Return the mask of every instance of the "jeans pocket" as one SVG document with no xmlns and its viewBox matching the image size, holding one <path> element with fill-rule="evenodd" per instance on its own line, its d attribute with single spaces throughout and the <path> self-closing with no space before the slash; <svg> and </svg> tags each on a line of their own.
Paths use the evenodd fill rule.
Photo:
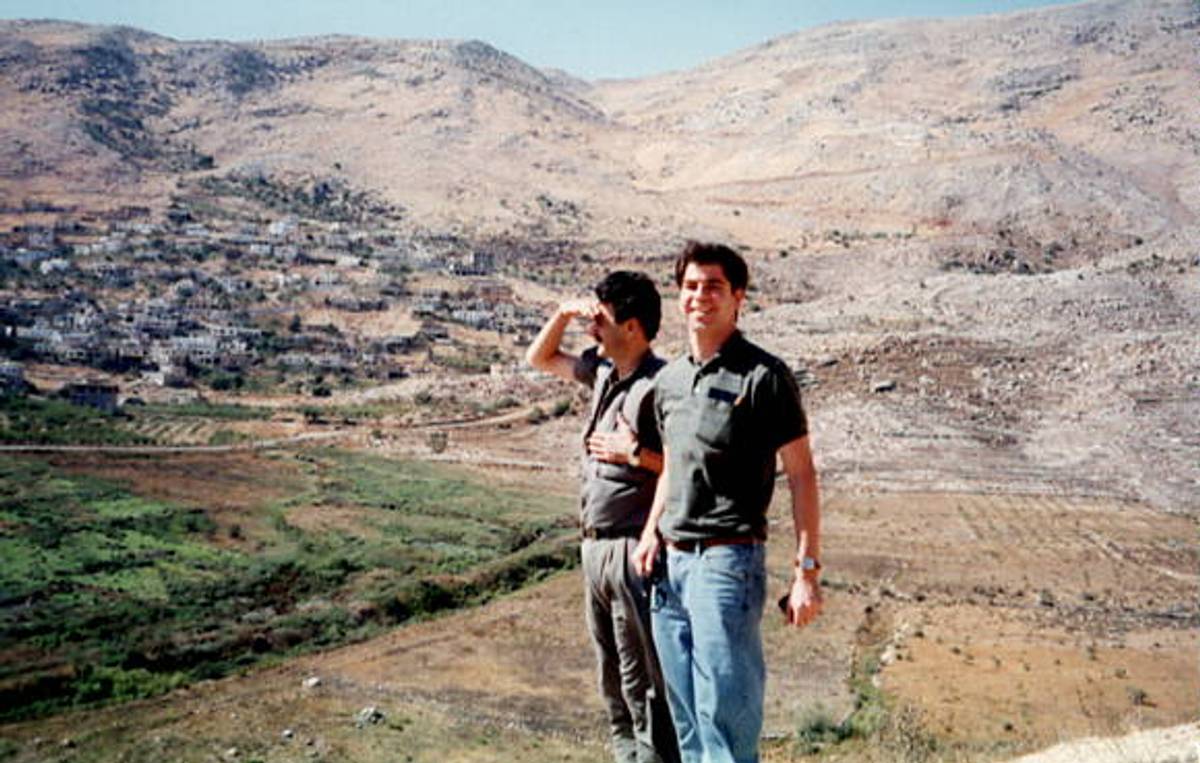
<svg viewBox="0 0 1200 763">
<path fill-rule="evenodd" d="M 725 606 L 743 610 L 761 608 L 765 593 L 765 568 L 761 562 L 763 547 L 759 544 L 734 544 L 714 547 L 707 550 L 704 558 L 706 574 L 712 584 L 714 593 Z"/>
<path fill-rule="evenodd" d="M 653 583 L 650 587 L 650 602 L 649 607 L 651 612 L 657 612 L 663 610 L 667 605 L 666 598 L 667 594 L 661 581 Z"/>
</svg>

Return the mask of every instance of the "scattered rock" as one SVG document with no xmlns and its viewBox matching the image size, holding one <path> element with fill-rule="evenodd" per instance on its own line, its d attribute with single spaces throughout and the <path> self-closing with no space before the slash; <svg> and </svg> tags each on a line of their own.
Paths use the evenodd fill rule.
<svg viewBox="0 0 1200 763">
<path fill-rule="evenodd" d="M 375 725 L 383 721 L 386 717 L 384 713 L 376 706 L 368 706 L 359 711 L 355 718 L 355 723 L 358 728 L 362 728 L 368 725 Z"/>
<path fill-rule="evenodd" d="M 305 679 L 302 684 L 303 688 L 308 689 L 313 689 L 321 685 L 322 681 L 318 676 L 312 676 Z"/>
<path fill-rule="evenodd" d="M 1123 737 L 1101 738 L 1086 738 L 1063 743 L 1052 748 L 1015 759 L 1008 763 L 1074 763 L 1079 760 L 1091 763 L 1122 763 L 1133 760 L 1161 763 L 1196 760 L 1195 752 L 1200 742 L 1200 734 L 1194 722 L 1173 727 L 1136 732 Z"/>
<path fill-rule="evenodd" d="M 806 367 L 803 365 L 792 372 L 798 387 L 803 389 L 816 386 L 819 382 L 815 375 Z"/>
<path fill-rule="evenodd" d="M 895 390 L 897 386 L 896 381 L 889 379 L 878 381 L 872 384 L 871 391 L 874 393 L 881 393 Z"/>
<path fill-rule="evenodd" d="M 284 741 L 290 741 L 295 737 L 295 733 L 293 729 L 288 728 L 282 732 L 281 737 Z"/>
</svg>

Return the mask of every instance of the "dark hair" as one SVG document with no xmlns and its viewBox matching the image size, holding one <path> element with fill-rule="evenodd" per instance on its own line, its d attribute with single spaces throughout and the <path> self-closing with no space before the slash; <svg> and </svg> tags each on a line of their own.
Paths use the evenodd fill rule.
<svg viewBox="0 0 1200 763">
<path fill-rule="evenodd" d="M 744 290 L 748 287 L 749 276 L 746 262 L 736 251 L 722 244 L 688 241 L 675 261 L 675 281 L 677 286 L 681 286 L 685 270 L 689 264 L 709 265 L 716 264 L 720 266 L 733 291 Z"/>
<path fill-rule="evenodd" d="M 661 298 L 652 280 L 643 273 L 631 271 L 613 271 L 595 286 L 595 294 L 600 301 L 612 305 L 616 322 L 621 323 L 631 318 L 637 318 L 648 341 L 653 340 L 657 333 L 661 320 Z"/>
</svg>

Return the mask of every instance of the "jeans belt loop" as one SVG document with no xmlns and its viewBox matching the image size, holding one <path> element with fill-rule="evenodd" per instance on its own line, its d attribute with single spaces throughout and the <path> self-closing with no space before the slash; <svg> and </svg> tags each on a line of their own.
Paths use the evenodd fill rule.
<svg viewBox="0 0 1200 763">
<path fill-rule="evenodd" d="M 762 543 L 763 539 L 750 535 L 734 536 L 688 540 L 673 541 L 665 538 L 666 545 L 676 550 L 688 553 L 705 550 L 713 547 L 727 545 L 752 545 Z"/>
</svg>

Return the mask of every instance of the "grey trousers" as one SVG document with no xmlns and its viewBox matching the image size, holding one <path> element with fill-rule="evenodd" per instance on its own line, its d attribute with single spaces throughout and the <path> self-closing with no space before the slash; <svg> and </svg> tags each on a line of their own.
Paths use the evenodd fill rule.
<svg viewBox="0 0 1200 763">
<path fill-rule="evenodd" d="M 612 749 L 617 763 L 674 763 L 679 760 L 676 740 L 650 630 L 648 584 L 632 569 L 631 556 L 637 542 L 634 538 L 583 540 L 581 553 L 585 587 L 585 611 L 588 628 L 597 658 L 599 689 L 608 711 Z"/>
</svg>

